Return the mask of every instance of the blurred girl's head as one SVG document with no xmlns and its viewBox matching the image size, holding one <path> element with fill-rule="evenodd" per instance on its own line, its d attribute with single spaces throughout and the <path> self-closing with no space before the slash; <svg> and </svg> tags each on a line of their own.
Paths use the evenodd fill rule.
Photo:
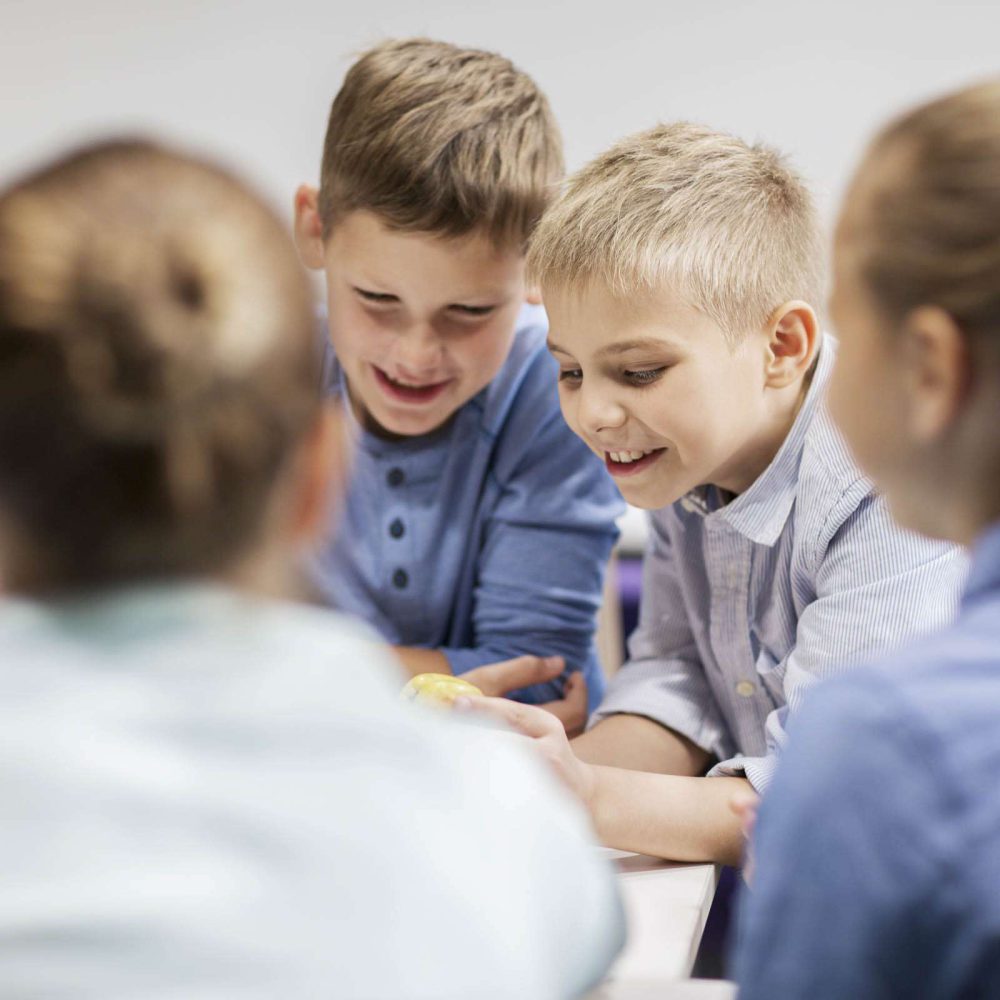
<svg viewBox="0 0 1000 1000">
<path fill-rule="evenodd" d="M 863 465 L 885 492 L 898 520 L 916 530 L 966 543 L 1000 514 L 1000 79 L 963 90 L 923 106 L 888 125 L 874 140 L 852 183 L 837 227 L 831 312 L 842 342 L 831 398 L 834 413 Z"/>
<path fill-rule="evenodd" d="M 262 552 L 288 547 L 307 531 L 322 503 L 319 464 L 307 456 L 330 438 L 319 409 L 316 343 L 310 295 L 289 237 L 276 217 L 242 185 L 218 168 L 140 141 L 91 146 L 59 159 L 0 193 L 0 572 L 8 590 L 44 593 L 158 578 L 239 575 Z"/>
</svg>

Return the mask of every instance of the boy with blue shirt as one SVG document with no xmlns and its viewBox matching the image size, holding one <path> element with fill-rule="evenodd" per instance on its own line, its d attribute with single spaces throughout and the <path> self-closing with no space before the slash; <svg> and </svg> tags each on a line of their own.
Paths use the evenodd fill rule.
<svg viewBox="0 0 1000 1000">
<path fill-rule="evenodd" d="M 592 635 L 605 566 L 614 541 L 621 500 L 606 472 L 566 427 L 559 411 L 554 365 L 545 348 L 546 320 L 524 280 L 524 246 L 562 173 L 561 141 L 546 100 L 531 80 L 499 56 L 421 39 L 381 44 L 355 62 L 333 104 L 324 149 L 320 189 L 300 188 L 296 196 L 296 234 L 305 264 L 325 272 L 332 353 L 327 364 L 327 390 L 349 401 L 359 443 L 355 471 L 339 529 L 313 561 L 315 585 L 326 600 L 375 624 L 413 674 L 428 671 L 464 674 L 494 694 L 516 677 L 522 700 L 547 703 L 564 695 L 563 666 L 569 671 L 569 692 L 597 703 L 604 687 Z M 496 674 L 478 668 L 518 657 L 498 687 Z"/>
<path fill-rule="evenodd" d="M 831 311 L 841 338 L 841 359 L 831 393 L 831 407 L 859 460 L 887 497 L 895 518 L 912 529 L 972 547 L 972 565 L 957 620 L 946 629 L 812 693 L 790 729 L 789 745 L 756 822 L 754 881 L 746 901 L 736 967 L 744 999 L 909 998 L 1000 997 L 1000 651 L 1000 440 L 996 424 L 1000 394 L 1000 79 L 932 101 L 891 124 L 875 140 L 850 188 L 837 230 Z"/>
<path fill-rule="evenodd" d="M 630 658 L 611 684 L 589 730 L 570 745 L 545 715 L 519 706 L 493 705 L 493 710 L 546 743 L 549 756 L 589 806 L 600 837 L 612 846 L 680 860 L 739 861 L 742 838 L 729 801 L 741 790 L 766 788 L 783 744 L 785 723 L 810 685 L 838 671 L 853 656 L 890 647 L 949 618 L 965 567 L 959 550 L 898 531 L 829 421 L 822 404 L 837 345 L 821 332 L 814 308 L 822 287 L 821 235 L 809 193 L 775 153 L 706 128 L 683 123 L 657 127 L 621 142 L 578 173 L 535 231 L 529 255 L 529 272 L 540 281 L 550 319 L 549 345 L 560 364 L 560 393 L 566 421 L 603 459 L 627 501 L 652 511 L 639 626 L 629 643 Z"/>
</svg>

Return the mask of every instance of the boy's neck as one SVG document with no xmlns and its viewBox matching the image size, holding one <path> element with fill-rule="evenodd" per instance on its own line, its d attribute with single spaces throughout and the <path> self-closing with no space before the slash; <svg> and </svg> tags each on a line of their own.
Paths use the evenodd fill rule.
<svg viewBox="0 0 1000 1000">
<path fill-rule="evenodd" d="M 812 369 L 800 382 L 783 390 L 773 390 L 775 394 L 769 415 L 728 466 L 724 468 L 712 483 L 730 500 L 734 499 L 752 486 L 773 462 L 792 429 L 807 397 L 812 380 Z"/>
</svg>

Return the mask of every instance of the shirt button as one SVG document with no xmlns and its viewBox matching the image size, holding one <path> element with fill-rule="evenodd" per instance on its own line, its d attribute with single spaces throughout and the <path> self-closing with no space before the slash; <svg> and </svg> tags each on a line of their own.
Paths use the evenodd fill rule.
<svg viewBox="0 0 1000 1000">
<path fill-rule="evenodd" d="M 388 471 L 386 478 L 387 483 L 391 487 L 398 487 L 402 485 L 405 479 L 405 475 L 402 469 L 397 467 L 394 467 Z"/>
<path fill-rule="evenodd" d="M 392 521 L 389 526 L 389 532 L 390 536 L 397 539 L 402 537 L 405 533 L 405 527 L 402 521 L 397 518 Z"/>
<path fill-rule="evenodd" d="M 738 695 L 745 698 L 753 697 L 756 692 L 756 686 L 752 681 L 746 680 L 742 680 L 735 685 L 735 689 Z"/>
<path fill-rule="evenodd" d="M 393 574 L 392 581 L 395 587 L 402 590 L 407 587 L 409 580 L 407 572 L 401 568 L 397 568 Z"/>
</svg>

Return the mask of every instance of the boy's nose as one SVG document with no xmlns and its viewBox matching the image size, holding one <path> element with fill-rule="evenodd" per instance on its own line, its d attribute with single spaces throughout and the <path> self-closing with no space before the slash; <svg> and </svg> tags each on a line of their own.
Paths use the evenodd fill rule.
<svg viewBox="0 0 1000 1000">
<path fill-rule="evenodd" d="M 415 328 L 406 331 L 399 336 L 396 343 L 395 360 L 402 374 L 416 378 L 436 372 L 440 368 L 442 357 L 441 342 L 432 329 Z"/>
<path fill-rule="evenodd" d="M 576 394 L 577 412 L 577 419 L 581 429 L 588 435 L 597 435 L 605 431 L 622 427 L 627 420 L 627 411 L 611 395 L 593 390 L 589 391 L 582 385 Z"/>
</svg>

